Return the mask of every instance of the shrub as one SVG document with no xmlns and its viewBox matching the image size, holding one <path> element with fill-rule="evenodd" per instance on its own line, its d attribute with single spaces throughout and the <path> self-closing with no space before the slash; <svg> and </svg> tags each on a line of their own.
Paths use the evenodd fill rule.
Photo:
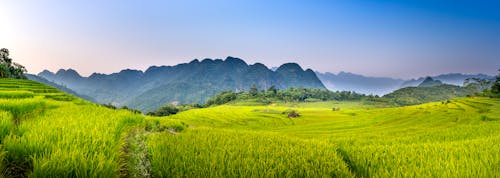
<svg viewBox="0 0 500 178">
<path fill-rule="evenodd" d="M 164 106 L 155 111 L 149 112 L 148 111 L 147 115 L 154 116 L 167 116 L 175 114 L 179 112 L 179 109 L 174 106 L 175 105 L 170 104 L 165 106 Z"/>
<path fill-rule="evenodd" d="M 299 112 L 298 111 L 289 109 L 289 110 L 284 111 L 283 114 L 286 114 L 288 118 L 295 118 L 300 116 Z"/>
</svg>

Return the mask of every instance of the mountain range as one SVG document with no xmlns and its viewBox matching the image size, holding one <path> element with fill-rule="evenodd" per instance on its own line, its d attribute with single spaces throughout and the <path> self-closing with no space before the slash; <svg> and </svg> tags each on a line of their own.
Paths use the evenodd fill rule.
<svg viewBox="0 0 500 178">
<path fill-rule="evenodd" d="M 398 79 L 386 77 L 372 77 L 356 74 L 345 72 L 340 72 L 337 74 L 326 72 L 327 73 L 316 72 L 316 74 L 321 81 L 322 81 L 326 88 L 333 91 L 354 91 L 358 93 L 379 95 L 381 96 L 392 92 L 398 89 L 413 86 L 417 86 L 423 82 L 427 77 L 421 77 L 417 79 L 412 79 L 408 80 Z M 492 79 L 495 77 L 482 74 L 478 74 L 474 75 L 457 73 L 452 73 L 448 74 L 444 74 L 436 76 L 431 76 L 434 80 L 438 80 L 445 84 L 455 85 L 458 86 L 462 86 L 465 79 L 469 78 Z"/>
<path fill-rule="evenodd" d="M 65 70 L 61 69 L 55 73 L 45 70 L 37 75 L 53 83 L 59 84 L 72 90 L 81 95 L 89 96 L 94 99 L 99 103 L 110 103 L 117 106 L 125 106 L 143 111 L 151 111 L 163 105 L 174 102 L 183 103 L 202 103 L 215 94 L 224 91 L 240 91 L 247 90 L 255 85 L 259 89 L 267 89 L 272 86 L 281 89 L 292 87 L 300 87 L 326 89 L 322 83 L 311 69 L 304 70 L 297 63 L 287 63 L 280 66 L 274 71 L 259 62 L 251 65 L 238 58 L 228 57 L 224 60 L 220 59 L 205 59 L 201 61 L 196 59 L 188 63 L 179 64 L 174 66 L 154 66 L 150 67 L 145 71 L 127 69 L 113 74 L 104 74 L 94 73 L 87 77 L 83 77 L 76 71 L 72 69 Z"/>
<path fill-rule="evenodd" d="M 385 77 L 371 77 L 345 72 L 341 72 L 337 74 L 329 73 L 314 72 L 310 69 L 305 70 L 295 63 L 287 63 L 277 67 L 269 68 L 260 63 L 250 65 L 241 59 L 233 57 L 228 57 L 224 59 L 205 59 L 201 61 L 195 59 L 188 63 L 184 63 L 173 66 L 151 66 L 145 71 L 126 69 L 117 73 L 107 74 L 94 73 L 87 77 L 83 77 L 76 71 L 72 69 L 60 69 L 55 73 L 45 70 L 36 75 L 28 75 L 28 78 L 50 85 L 86 99 L 100 103 L 110 103 L 117 106 L 125 106 L 147 112 L 169 103 L 203 103 L 209 98 L 222 91 L 246 91 L 254 85 L 261 90 L 274 86 L 279 89 L 283 89 L 291 87 L 299 87 L 325 89 L 336 91 L 353 91 L 357 93 L 380 95 L 385 95 L 402 88 L 416 86 L 423 84 L 431 86 L 441 83 L 461 86 L 466 78 L 493 79 L 493 76 L 481 74 L 473 75 L 454 73 L 408 80 Z"/>
</svg>

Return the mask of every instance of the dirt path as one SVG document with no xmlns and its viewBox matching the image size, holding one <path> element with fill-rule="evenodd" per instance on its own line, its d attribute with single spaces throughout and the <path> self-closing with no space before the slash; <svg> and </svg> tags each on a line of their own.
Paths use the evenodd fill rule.
<svg viewBox="0 0 500 178">
<path fill-rule="evenodd" d="M 366 177 L 366 170 L 365 172 L 364 168 L 357 166 L 350 158 L 348 152 L 345 151 L 345 150 L 338 148 L 337 151 L 338 155 L 341 156 L 343 161 L 347 164 L 349 171 L 350 172 L 357 177 Z"/>
<path fill-rule="evenodd" d="M 147 178 L 151 177 L 151 164 L 148 158 L 147 144 L 146 142 L 147 136 L 150 133 L 143 130 L 137 129 L 139 130 L 134 131 L 129 134 L 125 140 L 126 143 L 122 150 L 124 155 L 124 165 L 120 172 L 122 177 L 133 177 L 131 178 L 139 177 L 143 177 Z"/>
</svg>

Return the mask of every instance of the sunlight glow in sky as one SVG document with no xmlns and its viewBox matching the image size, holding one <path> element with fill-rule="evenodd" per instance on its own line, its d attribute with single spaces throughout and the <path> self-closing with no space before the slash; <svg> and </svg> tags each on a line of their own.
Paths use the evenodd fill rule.
<svg viewBox="0 0 500 178">
<path fill-rule="evenodd" d="M 178 0 L 160 1 L 117 0 L 101 1 L 11 0 L 2 2 L 0 6 L 0 47 L 9 49 L 14 60 L 26 66 L 30 73 L 37 73 L 45 69 L 53 71 L 62 68 L 74 68 L 86 77 L 94 72 L 111 73 L 127 68 L 144 70 L 151 65 L 172 65 L 191 61 L 192 59 L 238 57 L 250 63 L 261 62 L 271 68 L 287 62 L 296 62 L 305 68 L 326 72 L 346 71 L 365 75 L 410 78 L 454 72 L 496 74 L 500 66 L 500 5 L 491 1 L 329 1 L 269 1 L 261 0 L 223 1 L 219 0 L 211 1 Z"/>
</svg>

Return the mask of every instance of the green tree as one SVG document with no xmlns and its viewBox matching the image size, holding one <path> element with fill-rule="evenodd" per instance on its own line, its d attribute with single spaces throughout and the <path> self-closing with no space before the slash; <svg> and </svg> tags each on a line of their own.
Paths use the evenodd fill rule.
<svg viewBox="0 0 500 178">
<path fill-rule="evenodd" d="M 274 85 L 272 86 L 268 89 L 268 93 L 267 91 L 269 97 L 275 97 L 277 95 L 277 91 L 278 91 Z"/>
<path fill-rule="evenodd" d="M 496 95 L 499 96 L 500 94 L 500 75 L 499 73 L 496 77 L 496 78 L 491 88 L 491 92 Z M 499 71 L 500 73 L 500 68 Z"/>
<path fill-rule="evenodd" d="M 178 113 L 179 111 L 178 107 L 177 109 L 173 104 L 169 104 L 162 107 L 155 111 L 149 112 L 148 111 L 147 115 L 154 116 L 166 116 Z"/>
<path fill-rule="evenodd" d="M 13 61 L 9 56 L 9 50 L 5 48 L 1 48 L 3 49 L 0 49 L 0 78 L 12 78 L 25 79 L 24 73 L 27 72 L 27 71 L 24 66 L 21 65 L 14 62 Z"/>
<path fill-rule="evenodd" d="M 491 87 L 492 81 L 484 79 L 476 78 L 467 78 L 464 82 L 464 87 L 474 87 L 476 88 L 478 92 L 480 92 Z"/>
<path fill-rule="evenodd" d="M 249 91 L 249 95 L 252 96 L 257 96 L 258 94 L 258 90 L 255 84 L 253 84 Z"/>
</svg>

